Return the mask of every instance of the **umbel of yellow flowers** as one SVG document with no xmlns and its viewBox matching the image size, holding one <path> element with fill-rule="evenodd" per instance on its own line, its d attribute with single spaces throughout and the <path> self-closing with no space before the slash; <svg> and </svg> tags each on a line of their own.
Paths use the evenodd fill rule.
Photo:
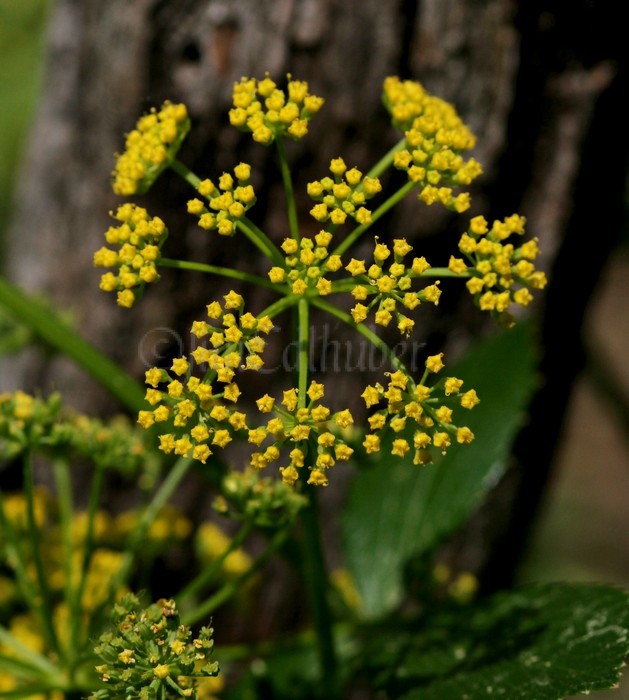
<svg viewBox="0 0 629 700">
<path fill-rule="evenodd" d="M 512 321 L 510 307 L 530 305 L 533 290 L 544 288 L 547 278 L 533 266 L 539 251 L 535 238 L 516 246 L 511 240 L 524 234 L 525 219 L 517 214 L 489 224 L 481 215 L 471 219 L 447 268 L 433 268 L 424 256 L 415 256 L 407 238 L 393 236 L 390 243 L 375 238 L 370 258 L 345 252 L 393 206 L 412 191 L 423 205 L 438 205 L 460 214 L 470 208 L 469 184 L 483 172 L 479 162 L 464 154 L 475 146 L 475 138 L 452 105 L 426 92 L 420 84 L 391 77 L 384 81 L 383 102 L 404 138 L 367 174 L 339 157 L 331 158 L 328 174 L 305 185 L 313 204 L 309 214 L 321 228 L 314 236 L 301 236 L 292 196 L 292 182 L 283 144 L 285 138 L 298 140 L 307 135 L 309 123 L 323 105 L 323 99 L 311 93 L 308 84 L 288 76 L 283 89 L 267 75 L 261 80 L 246 77 L 234 84 L 230 123 L 264 146 L 277 145 L 289 207 L 290 234 L 278 245 L 247 217 L 256 200 L 249 164 L 241 162 L 231 171 L 201 179 L 176 160 L 176 153 L 190 126 L 185 105 L 168 103 L 142 117 L 127 138 L 125 151 L 118 158 L 113 175 L 114 192 L 125 195 L 143 193 L 169 165 L 196 190 L 186 207 L 201 229 L 227 237 L 243 234 L 269 259 L 268 280 L 216 266 L 207 271 L 269 287 L 281 298 L 258 315 L 245 310 L 245 299 L 235 290 L 208 304 L 206 316 L 192 323 L 195 351 L 173 360 L 170 368 L 150 368 L 146 373 L 146 405 L 137 420 L 147 430 L 157 424 L 161 451 L 205 462 L 239 438 L 251 445 L 249 467 L 259 472 L 275 465 L 283 482 L 294 485 L 304 476 L 309 485 L 327 485 L 329 470 L 361 449 L 368 455 L 384 450 L 400 458 L 411 456 L 415 464 L 427 464 L 436 452 L 444 453 L 454 444 L 468 445 L 475 437 L 459 416 L 479 403 L 474 389 L 463 389 L 463 380 L 444 373 L 443 353 L 428 357 L 418 382 L 395 357 L 384 381 L 368 385 L 361 394 L 368 412 L 368 432 L 357 440 L 350 408 L 333 409 L 324 402 L 325 385 L 307 378 L 307 369 L 302 368 L 298 386 L 285 389 L 281 397 L 268 394 L 243 402 L 240 377 L 263 369 L 266 340 L 276 314 L 300 303 L 319 305 L 382 348 L 384 344 L 366 323 L 394 327 L 407 338 L 415 329 L 414 315 L 422 304 L 439 305 L 441 275 L 463 279 L 477 306 L 508 326 Z M 131 308 L 148 284 L 159 280 L 158 267 L 174 263 L 161 257 L 168 232 L 163 220 L 132 204 L 124 204 L 113 215 L 118 224 L 105 233 L 107 245 L 94 254 L 94 265 L 110 269 L 101 278 L 101 289 L 117 293 L 118 305 Z M 392 196 L 384 192 L 379 176 L 389 166 L 407 173 L 407 183 Z M 350 314 L 332 305 L 325 298 L 348 293 L 354 298 Z"/>
</svg>

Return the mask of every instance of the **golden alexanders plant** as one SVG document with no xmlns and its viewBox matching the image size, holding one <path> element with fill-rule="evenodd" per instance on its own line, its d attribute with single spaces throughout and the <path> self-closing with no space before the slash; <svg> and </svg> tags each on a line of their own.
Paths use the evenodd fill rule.
<svg viewBox="0 0 629 700">
<path fill-rule="evenodd" d="M 176 155 L 192 124 L 185 105 L 167 102 L 139 119 L 116 162 L 112 180 L 115 193 L 127 197 L 144 193 L 169 169 L 192 187 L 186 210 L 216 242 L 243 236 L 267 261 L 264 277 L 228 267 L 166 258 L 168 223 L 131 201 L 118 206 L 93 264 L 106 269 L 99 286 L 131 310 L 165 267 L 196 271 L 233 280 L 238 286 L 219 298 L 208 298 L 204 315 L 192 324 L 193 351 L 146 370 L 144 389 L 42 306 L 0 279 L 0 301 L 50 343 L 87 370 L 135 414 L 137 423 L 100 421 L 66 411 L 57 396 L 44 399 L 19 392 L 0 396 L 0 456 L 22 464 L 23 490 L 0 495 L 0 548 L 7 562 L 0 571 L 0 608 L 9 622 L 0 626 L 0 698 L 145 700 L 276 697 L 285 700 L 338 699 L 365 692 L 403 700 L 485 700 L 489 697 L 547 700 L 614 685 L 629 644 L 627 594 L 604 586 L 537 586 L 473 602 L 478 583 L 472 572 L 454 571 L 434 557 L 439 543 L 463 524 L 501 474 L 533 384 L 532 352 L 524 329 L 503 333 L 448 371 L 442 353 L 422 357 L 421 368 L 406 365 L 379 332 L 386 327 L 405 341 L 416 333 L 424 304 L 439 306 L 442 278 L 461 279 L 477 306 L 508 328 L 514 324 L 513 307 L 527 307 L 547 280 L 535 267 L 537 239 L 523 240 L 525 219 L 517 214 L 490 223 L 481 215 L 464 221 L 460 239 L 446 267 L 436 267 L 413 247 L 410 233 L 377 233 L 384 215 L 407 196 L 465 217 L 471 205 L 469 186 L 483 171 L 471 156 L 476 139 L 451 105 L 425 91 L 420 84 L 391 77 L 384 81 L 383 102 L 402 137 L 367 173 L 335 153 L 321 178 L 303 185 L 312 202 L 307 222 L 300 222 L 285 139 L 303 139 L 325 101 L 289 74 L 282 82 L 244 77 L 234 85 L 230 124 L 277 153 L 287 204 L 286 230 L 267 232 L 254 223 L 257 175 L 247 163 L 237 163 L 230 172 L 194 174 Z M 257 575 L 272 556 L 281 554 L 293 568 L 308 601 L 310 627 L 258 644 L 235 644 L 214 650 L 212 614 L 230 602 L 254 612 L 258 586 L 275 584 Z M 313 308 L 346 325 L 388 361 L 387 372 L 360 390 L 366 420 L 309 368 Z M 344 568 L 328 572 L 317 502 L 320 490 L 350 461 L 356 468 L 338 524 Z M 270 334 L 286 312 L 295 318 L 296 369 L 252 395 L 247 373 L 265 373 Z M 169 502 L 194 467 L 207 479 L 215 511 L 238 525 L 227 534 L 216 522 L 195 522 Z M 137 487 L 139 506 L 112 512 L 102 506 L 106 478 L 111 474 Z M 176 590 L 165 592 L 154 562 L 166 567 L 167 553 L 187 549 L 191 552 Z M 91 464 L 87 503 L 76 497 L 72 471 L 77 460 Z M 50 463 L 54 495 L 36 484 L 36 462 Z M 406 173 L 406 180 L 391 193 L 380 180 L 389 168 Z M 258 285 L 277 297 L 260 310 L 247 294 Z M 247 551 L 254 530 L 261 539 Z"/>
<path fill-rule="evenodd" d="M 213 179 L 199 177 L 174 158 L 173 146 L 180 143 L 189 127 L 185 106 L 165 103 L 161 110 L 142 117 L 127 139 L 127 149 L 118 159 L 114 173 L 114 190 L 125 193 L 144 192 L 160 171 L 170 166 L 197 191 L 186 207 L 203 229 L 227 237 L 243 234 L 269 260 L 268 282 L 233 270 L 161 258 L 161 248 L 167 234 L 165 223 L 135 205 L 122 205 L 113 216 L 123 224 L 107 231 L 106 241 L 120 247 L 99 249 L 93 263 L 116 270 L 102 275 L 101 288 L 117 292 L 118 304 L 129 308 L 162 266 L 190 267 L 271 288 L 280 298 L 269 307 L 254 314 L 246 310 L 244 296 L 234 290 L 207 305 L 207 315 L 193 324 L 191 331 L 199 343 L 190 356 L 175 357 L 170 368 L 153 368 L 146 372 L 148 410 L 140 411 L 139 422 L 145 429 L 159 423 L 160 450 L 205 462 L 215 451 L 242 437 L 252 445 L 249 465 L 259 471 L 276 464 L 282 479 L 291 486 L 303 475 L 309 485 L 327 485 L 331 468 L 355 453 L 343 436 L 355 420 L 348 407 L 331 408 L 322 402 L 326 388 L 308 377 L 307 356 L 310 308 L 319 308 L 348 324 L 387 355 L 394 371 L 361 393 L 367 408 L 379 407 L 371 413 L 362 446 L 366 455 L 380 451 L 385 432 L 397 433 L 389 452 L 402 458 L 412 449 L 416 465 L 431 462 L 435 450 L 445 453 L 451 443 L 469 444 L 475 436 L 465 424 L 461 409 L 472 409 L 479 400 L 473 388 L 462 389 L 463 380 L 445 374 L 442 353 L 425 359 L 425 373 L 417 380 L 367 323 L 386 327 L 393 323 L 404 338 L 413 334 L 417 306 L 440 303 L 440 277 L 461 277 L 480 308 L 491 312 L 502 322 L 510 325 L 509 306 L 530 304 L 532 289 L 544 288 L 545 276 L 533 267 L 538 250 L 535 240 L 516 246 L 506 240 L 524 235 L 524 219 L 517 214 L 489 225 L 481 215 L 471 219 L 458 245 L 463 257 L 451 256 L 448 268 L 433 268 L 424 256 L 416 257 L 405 237 L 394 237 L 389 245 L 375 236 L 372 261 L 345 254 L 392 206 L 413 192 L 427 206 L 437 203 L 461 214 L 470 208 L 470 195 L 465 189 L 482 171 L 476 159 L 463 157 L 476 141 L 452 106 L 426 92 L 419 84 L 388 77 L 384 85 L 384 102 L 405 137 L 366 174 L 340 157 L 332 158 L 328 175 L 306 185 L 307 194 L 316 202 L 309 213 L 322 228 L 312 238 L 301 235 L 284 138 L 302 139 L 324 100 L 310 93 L 308 84 L 288 77 L 284 91 L 268 76 L 260 81 L 244 77 L 234 88 L 230 122 L 265 146 L 276 144 L 288 206 L 288 235 L 278 244 L 247 217 L 255 202 L 250 165 L 243 163 Z M 282 398 L 268 395 L 254 398 L 258 413 L 239 408 L 241 371 L 260 371 L 268 335 L 277 316 L 295 306 L 298 312 L 300 348 L 297 385 L 284 390 Z M 383 195 L 380 177 L 390 166 L 406 171 L 409 181 L 390 196 Z M 356 301 L 349 315 L 330 300 L 349 293 Z M 401 433 L 412 424 L 412 437 Z"/>
</svg>

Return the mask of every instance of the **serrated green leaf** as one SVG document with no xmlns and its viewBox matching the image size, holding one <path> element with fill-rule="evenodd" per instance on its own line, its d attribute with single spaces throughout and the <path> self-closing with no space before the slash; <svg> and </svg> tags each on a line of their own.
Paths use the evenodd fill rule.
<svg viewBox="0 0 629 700">
<path fill-rule="evenodd" d="M 347 564 L 361 597 L 363 616 L 370 617 L 382 615 L 399 603 L 402 596 L 401 571 L 410 556 L 429 551 L 461 524 L 479 504 L 483 496 L 498 480 L 504 471 L 512 441 L 523 420 L 524 411 L 535 384 L 533 343 L 529 329 L 522 325 L 498 335 L 476 346 L 454 367 L 447 371 L 465 380 L 465 388 L 476 388 L 481 402 L 470 414 L 466 422 L 477 436 L 474 442 L 465 446 L 453 445 L 446 457 L 426 467 L 413 466 L 411 454 L 404 460 L 387 456 L 383 448 L 381 461 L 373 467 L 361 471 L 351 485 L 342 520 L 342 532 Z"/>
<path fill-rule="evenodd" d="M 569 695 L 611 688 L 618 683 L 622 666 L 629 649 L 629 595 L 624 591 L 601 585 L 573 584 L 547 584 L 532 586 L 496 595 L 477 606 L 468 606 L 432 617 L 414 631 L 381 632 L 364 652 L 368 664 L 365 670 L 387 697 L 408 700 L 485 700 L 498 697 L 507 700 L 558 700 Z"/>
</svg>

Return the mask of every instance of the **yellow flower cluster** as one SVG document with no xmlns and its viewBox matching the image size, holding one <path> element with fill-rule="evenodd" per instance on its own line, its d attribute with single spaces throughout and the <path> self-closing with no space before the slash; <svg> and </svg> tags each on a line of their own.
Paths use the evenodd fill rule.
<svg viewBox="0 0 629 700">
<path fill-rule="evenodd" d="M 530 289 L 543 289 L 547 283 L 546 274 L 535 269 L 534 262 L 539 252 L 536 239 L 531 240 L 518 247 L 504 241 L 513 234 L 524 235 L 525 218 L 515 214 L 500 221 L 494 221 L 490 229 L 484 217 L 478 216 L 472 219 L 467 233 L 463 234 L 458 246 L 467 261 L 451 256 L 449 263 L 449 269 L 457 274 L 466 274 L 471 276 L 466 285 L 480 309 L 492 312 L 508 324 L 512 322 L 508 312 L 511 302 L 526 307 L 533 299 Z"/>
<path fill-rule="evenodd" d="M 331 161 L 330 168 L 333 178 L 325 177 L 320 180 L 308 183 L 307 188 L 308 195 L 318 203 L 311 209 L 310 213 L 320 224 L 329 221 L 335 226 L 343 224 L 349 215 L 360 225 L 372 223 L 371 211 L 363 206 L 364 202 L 370 199 L 381 191 L 382 187 L 378 178 L 363 176 L 362 172 L 355 167 L 348 170 L 343 158 L 336 158 Z"/>
<path fill-rule="evenodd" d="M 313 238 L 302 238 L 299 243 L 291 238 L 286 238 L 282 244 L 282 249 L 286 255 L 284 267 L 275 266 L 270 269 L 268 276 L 273 283 L 280 283 L 287 282 L 294 294 L 303 295 L 311 288 L 317 289 L 318 294 L 324 296 L 332 292 L 332 282 L 323 275 L 329 272 L 336 272 L 342 267 L 341 257 L 337 255 L 329 255 L 328 247 L 332 239 L 332 234 L 322 230 Z"/>
<path fill-rule="evenodd" d="M 46 398 L 37 398 L 18 390 L 13 393 L 0 394 L 0 452 L 4 458 L 15 456 L 25 448 L 56 454 L 60 449 L 70 456 L 76 454 L 104 467 L 114 469 L 125 476 L 136 476 L 140 472 L 142 484 L 149 488 L 159 469 L 156 453 L 145 449 L 141 434 L 125 416 L 116 416 L 105 422 L 63 408 L 59 395 L 53 394 Z"/>
<path fill-rule="evenodd" d="M 354 452 L 338 433 L 353 424 L 353 415 L 346 409 L 333 414 L 328 407 L 320 403 L 324 395 L 324 386 L 312 380 L 307 391 L 309 402 L 304 406 L 299 406 L 298 389 L 292 388 L 283 392 L 281 407 L 276 405 L 275 399 L 267 394 L 256 401 L 258 408 L 262 414 L 275 413 L 266 425 L 249 431 L 249 441 L 259 447 L 269 436 L 273 442 L 262 451 L 254 452 L 251 459 L 251 466 L 260 471 L 281 457 L 281 448 L 285 443 L 290 447 L 289 464 L 279 469 L 283 482 L 292 486 L 299 477 L 299 471 L 307 464 L 310 472 L 307 484 L 322 486 L 328 485 L 327 471 L 338 461 L 348 460 Z"/>
<path fill-rule="evenodd" d="M 195 364 L 208 368 L 202 379 L 192 376 L 192 363 L 184 356 L 174 359 L 170 371 L 154 367 L 146 372 L 146 382 L 150 387 L 146 393 L 146 399 L 153 409 L 139 411 L 138 422 L 145 430 L 157 423 L 169 424 L 174 430 L 160 434 L 160 451 L 193 458 L 204 464 L 212 453 L 210 445 L 224 448 L 232 441 L 234 433 L 247 429 L 246 415 L 234 408 L 241 394 L 240 389 L 234 380 L 236 369 L 260 370 L 263 365 L 262 354 L 266 342 L 259 333 L 268 334 L 274 326 L 269 317 L 256 318 L 250 313 L 243 313 L 243 297 L 232 290 L 224 298 L 224 305 L 216 301 L 207 306 L 208 321 L 194 321 L 191 332 L 199 340 L 207 338 L 210 347 L 199 345 L 190 355 Z M 214 381 L 221 383 L 218 393 L 214 393 Z M 245 349 L 247 353 L 245 364 L 241 365 Z M 166 383 L 165 388 L 157 388 Z"/>
<path fill-rule="evenodd" d="M 101 276 L 100 289 L 109 292 L 117 291 L 117 304 L 129 309 L 141 293 L 145 284 L 159 280 L 156 264 L 160 257 L 160 249 L 167 236 L 167 230 L 163 221 L 158 217 L 150 217 L 146 209 L 129 203 L 119 207 L 113 216 L 120 224 L 109 228 L 105 234 L 106 242 L 119 247 L 118 251 L 104 246 L 94 253 L 93 264 L 97 267 L 116 268 L 118 274 L 108 272 Z"/>
<path fill-rule="evenodd" d="M 403 458 L 413 447 L 415 464 L 426 464 L 432 460 L 431 447 L 437 448 L 444 454 L 453 441 L 463 444 L 469 444 L 475 436 L 467 426 L 458 427 L 452 422 L 453 408 L 447 405 L 455 400 L 462 407 L 470 409 L 480 402 L 474 389 L 460 394 L 463 381 L 455 377 L 448 377 L 429 387 L 424 384 L 428 374 L 440 372 L 444 366 L 441 353 L 427 358 L 425 365 L 426 369 L 421 383 L 417 385 L 401 370 L 391 373 L 386 388 L 379 383 L 367 386 L 361 395 L 368 409 L 386 401 L 386 407 L 376 411 L 368 419 L 371 431 L 365 438 L 363 445 L 367 453 L 380 452 L 382 436 L 385 430 L 390 428 L 394 434 L 390 453 Z"/>
<path fill-rule="evenodd" d="M 215 498 L 213 506 L 218 513 L 236 520 L 245 520 L 256 526 L 267 530 L 285 527 L 294 521 L 298 513 L 307 503 L 307 498 L 276 478 L 260 475 L 256 470 L 250 468 L 243 471 L 230 471 L 223 478 L 221 485 L 221 494 Z"/>
<path fill-rule="evenodd" d="M 136 128 L 127 135 L 124 153 L 118 156 L 113 174 L 113 189 L 116 194 L 126 196 L 145 193 L 163 170 L 171 164 L 190 127 L 187 110 L 184 104 L 172 104 L 166 100 L 159 111 L 153 109 L 138 120 Z"/>
<path fill-rule="evenodd" d="M 38 399 L 19 390 L 14 393 L 0 393 L 0 452 L 4 458 L 9 458 L 18 454 L 22 449 L 33 446 L 43 437 L 49 436 L 57 420 L 61 406 L 59 396 L 54 394 L 45 400 Z"/>
<path fill-rule="evenodd" d="M 405 239 L 393 239 L 393 261 L 385 271 L 384 264 L 391 256 L 391 249 L 385 244 L 376 242 L 374 249 L 374 263 L 367 268 L 364 260 L 352 259 L 344 268 L 359 282 L 351 292 L 358 303 L 350 310 L 355 323 L 364 322 L 370 311 L 378 306 L 375 315 L 375 323 L 387 327 L 395 316 L 399 331 L 408 337 L 414 327 L 414 321 L 398 311 L 398 304 L 409 310 L 414 310 L 422 301 L 438 305 L 441 292 L 438 281 L 416 292 L 411 290 L 412 280 L 422 275 L 431 266 L 424 257 L 414 258 L 409 268 L 405 265 L 404 258 L 412 249 Z M 368 306 L 363 303 L 370 296 L 374 297 Z"/>
<path fill-rule="evenodd" d="M 199 217 L 199 226 L 206 230 L 216 229 L 220 235 L 231 236 L 236 232 L 235 224 L 252 207 L 256 200 L 254 189 L 250 183 L 251 166 L 245 163 L 241 163 L 234 168 L 234 177 L 228 173 L 223 173 L 218 180 L 218 187 L 209 179 L 202 180 L 197 187 L 199 194 L 204 197 L 209 204 L 209 209 L 198 197 L 188 201 L 187 208 L 188 212 Z"/>
<path fill-rule="evenodd" d="M 418 82 L 402 81 L 396 77 L 388 77 L 384 83 L 383 99 L 392 116 L 392 124 L 405 132 L 405 147 L 394 155 L 394 166 L 407 172 L 409 180 L 420 187 L 419 199 L 429 205 L 438 202 L 455 211 L 462 212 L 470 207 L 469 193 L 453 194 L 452 187 L 467 186 L 483 172 L 480 164 L 473 158 L 465 160 L 460 153 L 475 147 L 475 138 L 468 128 L 462 121 L 452 105 L 430 94 Z"/>
<path fill-rule="evenodd" d="M 280 90 L 267 73 L 262 81 L 244 77 L 233 86 L 233 107 L 229 113 L 230 123 L 242 131 L 251 132 L 255 141 L 265 145 L 272 143 L 277 136 L 286 135 L 295 140 L 301 139 L 308 133 L 308 123 L 324 104 L 323 98 L 310 94 L 307 82 L 292 80 L 289 73 L 286 91 Z"/>
<path fill-rule="evenodd" d="M 100 635 L 99 642 L 94 649 L 101 662 L 95 669 L 104 683 L 103 688 L 89 695 L 89 700 L 116 700 L 123 697 L 148 698 L 169 697 L 200 698 L 195 689 L 198 681 L 218 674 L 218 663 L 211 660 L 213 645 L 213 629 L 204 626 L 193 636 L 191 629 L 181 622 L 174 599 L 162 599 L 145 609 L 135 595 L 127 594 L 113 608 L 111 629 Z"/>
</svg>

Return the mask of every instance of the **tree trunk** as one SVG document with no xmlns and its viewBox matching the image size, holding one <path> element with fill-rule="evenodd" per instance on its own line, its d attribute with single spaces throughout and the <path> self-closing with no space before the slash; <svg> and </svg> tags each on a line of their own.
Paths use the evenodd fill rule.
<svg viewBox="0 0 629 700">
<path fill-rule="evenodd" d="M 481 0 L 141 0 L 56 0 L 50 23 L 45 88 L 21 179 L 7 256 L 9 276 L 24 288 L 46 294 L 73 315 L 81 332 L 138 377 L 162 352 L 182 354 L 188 327 L 206 303 L 228 288 L 220 281 L 209 285 L 195 274 L 170 272 L 131 312 L 116 307 L 110 296 L 100 292 L 91 257 L 109 224 L 107 212 L 118 205 L 108 182 L 115 152 L 141 112 L 165 99 L 187 103 L 194 125 L 180 158 L 203 176 L 214 177 L 243 159 L 257 172 L 255 220 L 279 242 L 288 232 L 282 208 L 273 207 L 283 196 L 272 154 L 228 126 L 226 118 L 233 83 L 245 75 L 281 77 L 289 71 L 327 99 L 307 141 L 292 146 L 290 154 L 302 183 L 323 176 L 331 158 L 339 156 L 367 170 L 396 140 L 380 102 L 381 80 L 393 74 L 420 80 L 428 89 L 453 103 L 478 137 L 478 157 L 486 173 L 473 191 L 474 213 L 503 216 L 517 210 L 528 217 L 530 234 L 537 235 L 549 270 L 569 232 L 580 225 L 572 202 L 584 145 L 595 128 L 605 130 L 593 116 L 599 96 L 617 90 L 626 61 L 619 34 L 607 41 L 586 31 L 614 30 L 612 0 L 592 8 L 588 2 Z M 170 229 L 169 256 L 218 264 L 238 257 L 240 268 L 265 274 L 262 260 L 198 229 L 184 211 L 185 189 L 173 177 L 162 177 L 150 194 L 136 200 L 166 221 Z M 57 387 L 79 409 L 107 411 L 112 408 L 106 396 L 65 360 L 31 352 L 4 368 L 3 383 L 26 388 Z M 386 221 L 387 229 L 439 256 L 451 218 L 410 200 Z M 512 483 L 492 502 L 475 531 L 484 541 L 461 544 L 477 569 L 491 551 L 497 522 L 506 528 L 515 494 Z M 553 440 L 558 436 L 570 386 L 582 362 L 578 360 L 562 376 Z M 435 344 L 443 341 L 447 324 L 436 315 L 422 339 Z M 535 487 L 527 490 L 531 512 L 538 502 L 550 464 L 534 475 Z M 577 342 L 587 294 L 569 320 L 571 342 Z M 532 479 L 530 450 L 514 471 L 520 484 Z M 590 269 L 595 280 L 614 235 L 600 239 L 600 254 Z M 545 328 L 554 328 L 561 312 L 550 306 Z M 355 379 L 341 375 L 338 391 L 350 390 Z M 306 215 L 309 202 L 301 195 L 299 210 Z M 534 432 L 539 422 L 534 414 L 527 429 Z"/>
</svg>

